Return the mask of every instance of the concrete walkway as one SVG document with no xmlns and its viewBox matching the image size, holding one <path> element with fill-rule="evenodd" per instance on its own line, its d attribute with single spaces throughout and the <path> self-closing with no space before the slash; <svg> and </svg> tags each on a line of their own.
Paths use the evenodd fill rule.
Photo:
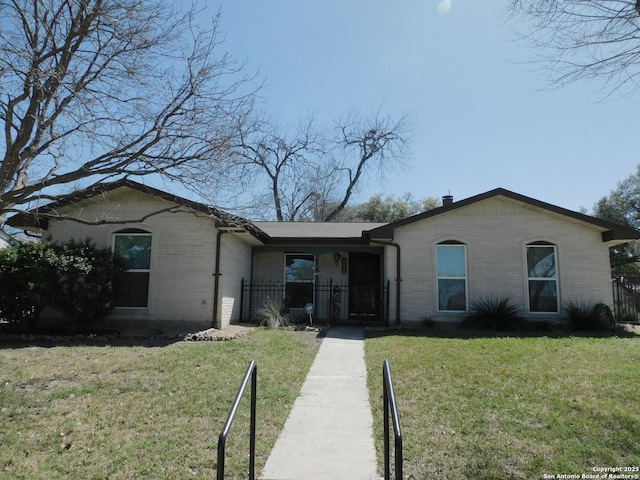
<svg viewBox="0 0 640 480">
<path fill-rule="evenodd" d="M 376 472 L 376 457 L 373 439 L 373 423 L 366 382 L 366 369 L 364 359 L 364 333 L 362 328 L 340 328 L 331 328 L 322 343 L 299 396 L 267 461 L 261 479 L 266 480 L 376 480 L 380 478 Z"/>
</svg>

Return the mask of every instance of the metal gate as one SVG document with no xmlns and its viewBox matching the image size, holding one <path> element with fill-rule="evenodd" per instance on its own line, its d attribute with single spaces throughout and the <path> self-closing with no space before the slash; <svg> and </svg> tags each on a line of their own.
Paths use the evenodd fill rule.
<svg viewBox="0 0 640 480">
<path fill-rule="evenodd" d="M 621 322 L 640 323 L 640 274 L 615 274 L 612 280 L 612 284 L 614 308 L 614 315 L 617 322 Z"/>
</svg>

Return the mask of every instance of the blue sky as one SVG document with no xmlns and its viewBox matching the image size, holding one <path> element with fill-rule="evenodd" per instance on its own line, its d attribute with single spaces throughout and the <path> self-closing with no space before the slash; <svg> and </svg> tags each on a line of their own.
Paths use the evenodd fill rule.
<svg viewBox="0 0 640 480">
<path fill-rule="evenodd" d="M 221 8 L 221 31 L 226 37 L 221 49 L 246 62 L 248 72 L 256 72 L 265 83 L 261 92 L 267 112 L 282 124 L 292 124 L 310 112 L 327 123 L 354 108 L 366 114 L 379 110 L 397 116 L 408 112 L 413 118 L 413 135 L 405 167 L 389 173 L 383 181 L 373 178 L 361 187 L 354 201 L 364 201 L 376 193 L 400 195 L 408 191 L 418 198 L 451 194 L 459 200 L 500 186 L 568 209 L 590 208 L 620 181 L 636 171 L 638 103 L 634 97 L 605 99 L 597 83 L 575 84 L 565 88 L 549 88 L 538 66 L 530 64 L 533 54 L 527 45 L 516 41 L 515 29 L 524 28 L 520 22 L 506 17 L 506 0 L 402 0 L 395 2 L 376 0 L 225 0 L 211 3 L 209 13 Z"/>
</svg>

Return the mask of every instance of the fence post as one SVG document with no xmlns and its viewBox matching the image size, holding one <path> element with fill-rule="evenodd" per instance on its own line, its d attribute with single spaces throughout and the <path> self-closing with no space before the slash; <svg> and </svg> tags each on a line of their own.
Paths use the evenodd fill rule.
<svg viewBox="0 0 640 480">
<path fill-rule="evenodd" d="M 389 316 L 390 296 L 390 282 L 391 281 L 387 280 L 386 291 L 386 295 L 385 316 L 385 320 L 386 326 L 389 326 Z"/>
<path fill-rule="evenodd" d="M 240 304 L 240 321 L 244 321 L 244 302 L 245 284 L 245 280 L 244 276 L 241 280 Z"/>
<path fill-rule="evenodd" d="M 334 303 L 333 284 L 333 280 L 331 277 L 329 280 L 329 288 L 327 294 L 327 304 L 329 313 L 328 318 L 329 316 L 329 323 L 333 323 L 334 317 Z"/>
</svg>

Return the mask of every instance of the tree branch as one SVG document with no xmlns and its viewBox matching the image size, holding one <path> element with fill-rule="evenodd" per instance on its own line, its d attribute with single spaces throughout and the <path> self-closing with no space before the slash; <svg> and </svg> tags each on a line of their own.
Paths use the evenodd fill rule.
<svg viewBox="0 0 640 480">
<path fill-rule="evenodd" d="M 84 181 L 94 182 L 104 178 L 157 174 L 192 185 L 217 167 L 219 160 L 231 147 L 236 123 L 248 120 L 257 87 L 252 87 L 253 78 L 242 74 L 243 66 L 226 55 L 216 57 L 219 14 L 214 17 L 210 31 L 198 31 L 193 24 L 194 8 L 182 14 L 160 0 L 132 0 L 124 3 L 99 0 L 31 0 L 27 2 L 14 1 L 3 4 L 3 26 L 0 30 L 0 81 L 4 88 L 0 101 L 0 117 L 4 141 L 0 145 L 0 217 L 17 205 L 34 205 L 43 194 L 55 196 L 60 187 Z"/>
</svg>

